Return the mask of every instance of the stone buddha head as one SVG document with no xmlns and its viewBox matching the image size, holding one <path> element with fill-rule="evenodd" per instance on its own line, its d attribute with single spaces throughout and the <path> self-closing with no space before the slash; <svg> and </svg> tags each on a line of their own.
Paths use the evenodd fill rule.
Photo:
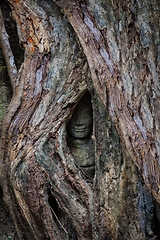
<svg viewBox="0 0 160 240">
<path fill-rule="evenodd" d="M 75 108 L 72 116 L 69 122 L 68 123 L 68 133 L 73 137 L 79 139 L 87 138 L 90 134 L 92 129 L 93 122 L 91 98 L 89 93 L 87 92 L 81 99 Z"/>
</svg>

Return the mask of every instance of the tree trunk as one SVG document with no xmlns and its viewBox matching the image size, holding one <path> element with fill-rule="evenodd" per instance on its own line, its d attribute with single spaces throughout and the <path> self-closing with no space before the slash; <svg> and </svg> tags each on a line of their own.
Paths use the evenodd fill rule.
<svg viewBox="0 0 160 240">
<path fill-rule="evenodd" d="M 2 124 L 1 143 L 1 179 L 4 197 L 10 211 L 19 239 L 125 239 L 149 239 L 154 235 L 153 230 L 157 234 L 160 217 L 159 169 L 160 141 L 159 121 L 160 117 L 159 104 L 160 95 L 159 82 L 160 48 L 159 41 L 159 19 L 160 5 L 158 0 L 132 1 L 68 1 L 8 0 L 12 10 L 12 15 L 17 25 L 19 39 L 25 50 L 23 62 L 18 72 L 5 29 L 2 15 L 0 20 L 1 32 L 1 43 L 13 90 L 13 96 Z M 91 110 L 86 117 L 83 111 L 82 119 L 87 121 L 90 116 L 92 120 L 92 128 L 89 134 L 83 138 L 74 136 L 69 129 L 69 125 L 74 116 L 78 117 L 78 106 L 86 108 L 91 97 Z M 86 165 L 87 160 L 92 162 L 92 166 Z"/>
</svg>

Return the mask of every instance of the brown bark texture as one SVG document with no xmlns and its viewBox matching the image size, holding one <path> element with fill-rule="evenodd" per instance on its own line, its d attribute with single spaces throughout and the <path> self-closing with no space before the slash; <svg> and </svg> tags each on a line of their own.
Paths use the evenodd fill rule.
<svg viewBox="0 0 160 240">
<path fill-rule="evenodd" d="M 82 240 L 97 239 L 150 239 L 153 235 L 152 229 L 158 234 L 157 225 L 153 220 L 155 211 L 159 220 L 160 186 L 160 131 L 159 127 L 160 115 L 160 90 L 159 86 L 160 50 L 159 26 L 160 5 L 159 1 L 140 0 L 128 1 L 106 0 L 71 1 L 7 0 L 12 10 L 12 16 L 16 23 L 20 43 L 25 49 L 24 60 L 18 72 L 5 30 L 2 14 L 0 23 L 1 29 L 1 43 L 13 89 L 13 96 L 2 124 L 0 161 L 1 170 L 0 177 L 4 198 L 12 217 L 15 226 L 17 239 L 77 239 Z M 77 104 L 86 92 L 90 92 L 93 111 L 93 127 L 92 138 L 94 143 L 95 169 L 94 179 L 89 179 L 77 166 L 67 142 L 67 124 L 70 119 Z M 154 201 L 156 201 L 156 211 Z"/>
</svg>

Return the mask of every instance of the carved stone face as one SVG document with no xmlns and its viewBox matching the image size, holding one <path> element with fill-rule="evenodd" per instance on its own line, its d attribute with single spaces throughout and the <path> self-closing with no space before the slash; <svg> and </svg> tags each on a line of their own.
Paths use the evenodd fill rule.
<svg viewBox="0 0 160 240">
<path fill-rule="evenodd" d="M 92 129 L 93 120 L 92 119 L 92 107 L 90 99 L 88 96 L 88 94 L 85 94 L 75 108 L 75 109 L 71 118 L 68 124 L 68 131 L 71 136 L 77 138 L 77 139 L 81 139 L 87 137 L 90 133 Z"/>
</svg>

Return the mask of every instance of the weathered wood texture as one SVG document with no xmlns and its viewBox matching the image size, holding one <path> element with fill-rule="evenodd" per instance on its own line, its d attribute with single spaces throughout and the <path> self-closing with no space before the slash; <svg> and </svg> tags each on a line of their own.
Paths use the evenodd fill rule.
<svg viewBox="0 0 160 240">
<path fill-rule="evenodd" d="M 159 145 L 159 92 L 159 77 L 158 77 L 160 61 L 159 60 L 159 8 L 160 6 L 158 1 L 151 2 L 147 1 L 122 2 L 112 1 L 88 1 L 88 8 L 83 4 L 64 1 L 55 1 L 63 8 L 69 19 L 82 45 L 89 64 L 93 83 L 103 102 L 109 111 L 126 146 L 128 155 L 132 158 L 142 173 L 146 184 L 152 191 L 155 197 L 160 201 L 159 188 L 159 158 L 160 154 Z"/>
<path fill-rule="evenodd" d="M 54 1 L 7 0 L 11 5 L 13 16 L 17 24 L 19 38 L 25 49 L 24 61 L 18 74 L 15 92 L 2 125 L 1 146 L 1 157 L 3 170 L 1 174 L 2 184 L 5 200 L 9 207 L 19 239 L 145 239 L 149 233 L 152 222 L 153 212 L 153 200 L 145 185 L 150 189 L 156 200 L 160 203 L 159 184 L 159 157 L 160 153 L 159 124 L 159 81 L 158 76 L 159 70 L 159 5 L 158 1 L 112 1 L 90 1 L 86 2 L 72 1 Z M 95 176 L 93 181 L 84 178 L 74 163 L 74 159 L 67 145 L 66 136 L 67 124 L 77 103 L 86 91 L 90 91 L 93 108 L 93 137 L 95 144 Z"/>
<path fill-rule="evenodd" d="M 1 44 L 1 40 L 0 42 L 0 124 L 1 124 L 6 111 L 9 104 L 11 100 L 12 95 L 12 91 L 10 81 L 7 70 L 6 64 L 2 51 Z M 0 3 L 0 8 L 2 8 L 4 13 L 3 15 L 3 19 L 1 20 L 5 21 L 5 24 L 8 28 L 9 22 L 11 25 L 13 21 L 14 20 L 10 21 L 11 17 L 9 15 L 9 6 L 7 9 L 6 4 L 2 3 Z M 2 30 L 2 28 L 0 28 L 0 33 Z M 1 125 L 0 127 L 0 132 L 1 130 Z M 12 29 L 11 26 L 10 28 Z M 1 33 L 0 35 L 1 37 Z M 13 35 L 13 32 L 12 33 Z"/>
</svg>

